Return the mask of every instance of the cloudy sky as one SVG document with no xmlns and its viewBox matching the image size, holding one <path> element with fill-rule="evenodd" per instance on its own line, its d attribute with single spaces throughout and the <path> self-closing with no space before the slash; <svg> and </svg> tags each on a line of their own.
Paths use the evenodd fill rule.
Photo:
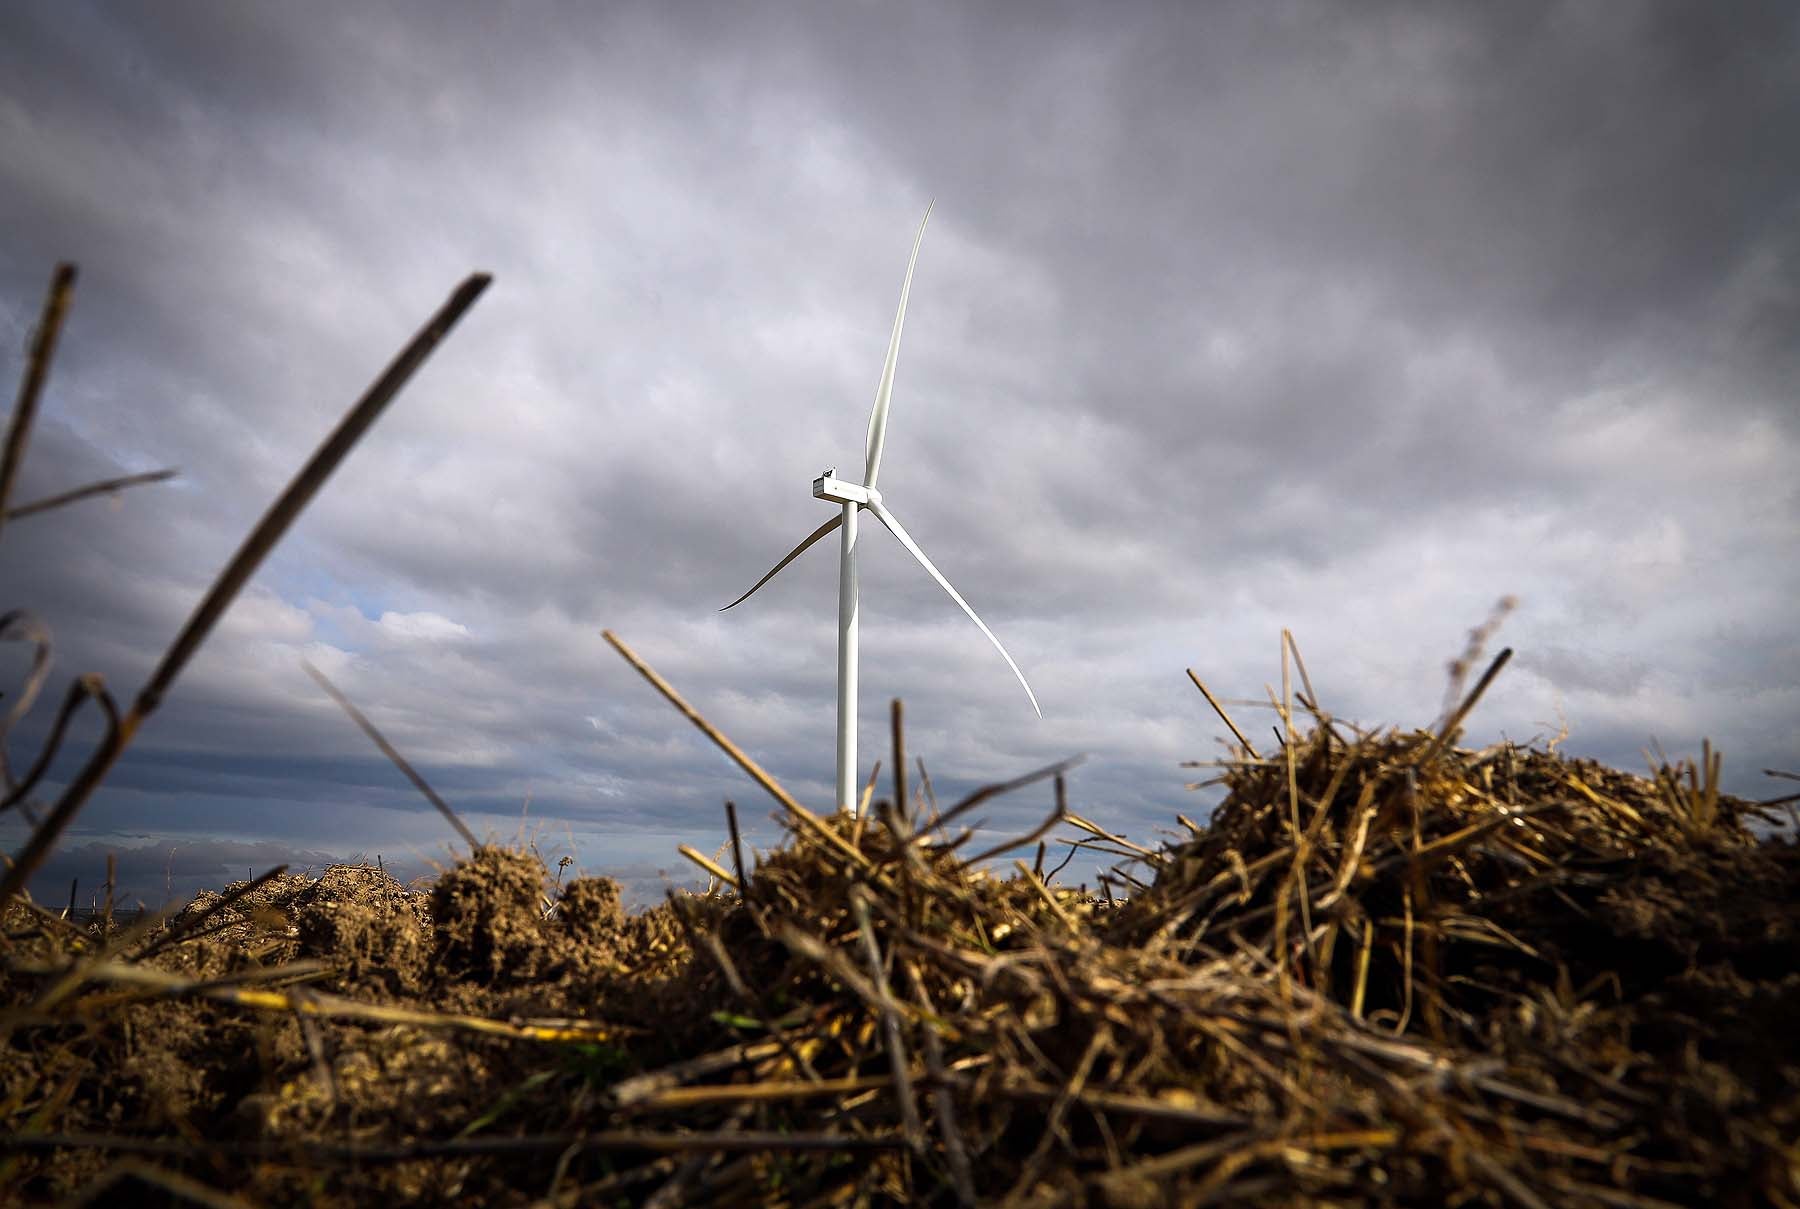
<svg viewBox="0 0 1800 1209">
<path fill-rule="evenodd" d="M 1292 629 L 1325 705 L 1362 724 L 1427 725 L 1443 704 L 1446 664 L 1502 595 L 1520 600 L 1498 639 L 1518 652 L 1470 725 L 1473 742 L 1568 733 L 1565 749 L 1639 771 L 1652 739 L 1676 757 L 1720 744 L 1728 788 L 1755 797 L 1780 792 L 1759 770 L 1800 764 L 1800 487 L 1800 148 L 1800 7 L 1771 3 L 1233 4 L 12 4 L 0 9 L 0 378 L 14 383 L 54 263 L 80 263 L 77 296 L 15 501 L 126 472 L 178 466 L 179 481 L 9 524 L 0 540 L 0 608 L 29 608 L 55 631 L 57 663 L 45 698 L 11 743 L 25 763 L 72 676 L 93 670 L 128 701 L 249 527 L 357 395 L 468 271 L 495 282 L 271 557 L 65 840 L 35 889 L 55 900 L 121 853 L 123 893 L 153 902 L 273 865 L 372 856 L 414 872 L 445 856 L 451 831 L 300 669 L 322 667 L 483 836 L 529 835 L 588 870 L 686 877 L 674 844 L 716 845 L 728 796 L 769 842 L 768 801 L 602 643 L 609 626 L 807 803 L 832 797 L 836 545 L 821 544 L 741 608 L 718 612 L 827 515 L 809 480 L 857 462 L 908 250 L 929 201 L 881 481 L 891 507 L 1016 656 L 1044 706 L 1041 721 L 981 635 L 884 532 L 865 545 L 862 753 L 884 753 L 887 700 L 898 695 L 941 796 L 1086 752 L 1070 783 L 1074 808 L 1143 840 L 1207 807 L 1180 761 L 1220 756 L 1220 726 L 1183 674 L 1191 666 L 1221 697 L 1255 699 L 1280 678 L 1279 631 Z M 1050 803 L 1039 785 L 988 813 L 995 831 L 1020 828 Z M 30 650 L 5 643 L 0 678 L 15 693 Z M 1266 736 L 1272 712 L 1236 705 L 1243 726 Z"/>
</svg>

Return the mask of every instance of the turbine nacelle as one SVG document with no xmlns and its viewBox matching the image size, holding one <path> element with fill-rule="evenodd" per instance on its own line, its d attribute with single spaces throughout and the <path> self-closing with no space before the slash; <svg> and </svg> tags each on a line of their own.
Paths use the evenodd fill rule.
<svg viewBox="0 0 1800 1209">
<path fill-rule="evenodd" d="M 817 498 L 841 505 L 850 504 L 865 506 L 881 504 L 882 497 L 880 490 L 836 478 L 834 468 L 813 481 L 812 494 Z"/>
</svg>

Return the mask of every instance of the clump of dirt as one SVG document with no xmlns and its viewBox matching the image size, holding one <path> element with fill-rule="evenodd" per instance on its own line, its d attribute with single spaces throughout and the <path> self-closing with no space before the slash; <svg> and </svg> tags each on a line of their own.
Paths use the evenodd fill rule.
<svg viewBox="0 0 1800 1209">
<path fill-rule="evenodd" d="M 343 986 L 366 986 L 396 995 L 416 992 L 424 982 L 433 922 L 423 895 L 411 892 L 381 870 L 347 865 L 330 867 L 314 883 L 285 901 L 284 912 L 292 921 L 300 956 L 330 961 L 338 967 Z"/>
<path fill-rule="evenodd" d="M 571 977 L 592 979 L 614 977 L 625 973 L 625 955 L 631 945 L 624 935 L 627 925 L 619 884 L 610 877 L 575 878 L 563 887 L 555 907 L 554 921 L 564 935 L 553 942 Z"/>
<path fill-rule="evenodd" d="M 616 936 L 625 918 L 619 884 L 611 878 L 574 878 L 563 889 L 557 905 L 557 916 L 571 937 L 578 942 L 597 942 Z"/>
<path fill-rule="evenodd" d="M 533 854 L 481 846 L 416 895 L 366 867 L 235 884 L 166 920 L 81 928 L 24 902 L 8 909 L 0 981 L 0 1183 L 22 1200 L 96 1196 L 121 1180 L 139 1203 L 174 1202 L 194 1190 L 274 1203 L 1093 1205 L 1795 1205 L 1800 1189 L 1800 849 L 1750 827 L 1758 812 L 1679 767 L 1647 779 L 1511 744 L 1465 751 L 1444 730 L 1371 734 L 1318 715 L 1268 755 L 1241 746 L 1223 768 L 1224 802 L 1180 842 L 1149 852 L 1059 805 L 1046 824 L 1074 828 L 1072 843 L 1128 858 L 1129 899 L 1100 901 L 1020 862 L 1003 878 L 972 859 L 963 820 L 992 788 L 927 819 L 883 803 L 865 820 L 788 810 L 789 840 L 756 862 L 745 883 L 626 916 L 613 881 L 578 877 L 557 890 Z"/>
<path fill-rule="evenodd" d="M 544 868 L 529 854 L 486 845 L 440 877 L 430 892 L 434 939 L 433 963 L 443 972 L 479 984 L 527 982 L 537 975 L 545 960 L 544 931 L 542 927 Z"/>
</svg>

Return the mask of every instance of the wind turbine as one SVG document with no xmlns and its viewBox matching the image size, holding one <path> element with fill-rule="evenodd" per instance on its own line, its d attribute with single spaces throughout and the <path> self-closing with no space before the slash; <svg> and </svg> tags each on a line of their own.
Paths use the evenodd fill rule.
<svg viewBox="0 0 1800 1209">
<path fill-rule="evenodd" d="M 836 468 L 828 469 L 812 483 L 812 496 L 840 506 L 839 513 L 804 539 L 743 595 L 723 608 L 728 610 L 748 598 L 802 553 L 837 528 L 842 530 L 840 559 L 837 706 L 837 801 L 840 809 L 856 810 L 857 790 L 858 596 L 857 553 L 859 511 L 867 509 L 912 555 L 979 628 L 1006 661 L 1041 718 L 1041 710 L 1022 672 L 990 629 L 922 551 L 886 505 L 876 485 L 886 433 L 890 399 L 908 297 L 919 248 L 932 209 L 929 205 L 914 242 L 867 433 L 864 481 L 860 484 L 836 478 Z"/>
</svg>

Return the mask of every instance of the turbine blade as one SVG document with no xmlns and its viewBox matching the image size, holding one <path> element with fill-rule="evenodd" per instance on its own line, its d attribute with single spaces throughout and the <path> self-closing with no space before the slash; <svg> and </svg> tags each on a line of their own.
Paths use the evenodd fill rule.
<svg viewBox="0 0 1800 1209">
<path fill-rule="evenodd" d="M 974 622 L 1004 658 L 1026 692 L 1036 712 L 1041 718 L 1041 710 L 1033 692 L 1021 671 L 995 635 L 923 552 L 888 509 L 881 502 L 872 502 L 866 507 L 901 543 Z"/>
<path fill-rule="evenodd" d="M 811 546 L 840 526 L 842 522 L 841 510 L 801 542 L 744 594 L 720 610 L 725 611 L 744 601 Z"/>
<path fill-rule="evenodd" d="M 917 233 L 903 284 L 899 305 L 867 433 L 864 486 L 875 487 L 885 438 L 892 388 L 910 287 L 922 238 L 935 202 L 929 203 L 926 214 Z"/>
</svg>

